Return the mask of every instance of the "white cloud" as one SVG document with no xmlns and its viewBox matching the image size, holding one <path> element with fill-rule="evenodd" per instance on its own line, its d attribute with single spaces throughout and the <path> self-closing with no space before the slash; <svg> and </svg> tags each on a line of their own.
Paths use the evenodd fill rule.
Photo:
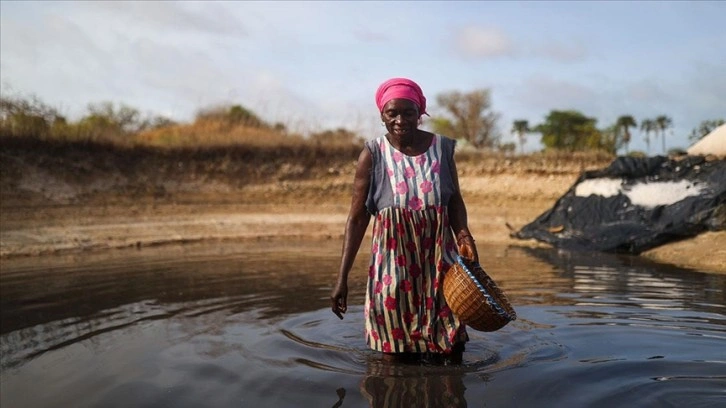
<svg viewBox="0 0 726 408">
<path fill-rule="evenodd" d="M 85 113 L 86 104 L 107 101 L 129 104 L 142 110 L 172 112 L 175 119 L 190 119 L 196 110 L 229 95 L 235 86 L 239 86 L 247 73 L 244 69 L 228 69 L 230 48 L 236 46 L 235 36 L 243 35 L 242 27 L 226 13 L 213 14 L 220 6 L 213 4 L 198 13 L 181 3 L 137 3 L 90 2 L 72 4 L 72 12 L 63 12 L 52 4 L 45 8 L 32 8 L 26 20 L 3 18 L 1 39 L 3 68 L 0 77 L 3 84 L 27 94 L 43 95 L 42 99 L 72 118 Z"/>
<path fill-rule="evenodd" d="M 513 55 L 514 51 L 514 46 L 512 41 L 503 31 L 496 28 L 469 25 L 454 30 L 452 41 L 455 51 L 461 56 L 465 58 L 475 58 L 473 59 L 500 57 Z"/>
<path fill-rule="evenodd" d="M 576 109 L 597 119 L 600 127 L 626 113 L 640 118 L 663 114 L 673 117 L 675 134 L 687 133 L 702 120 L 726 116 L 726 68 L 720 32 L 702 21 L 715 21 L 713 9 L 699 10 L 691 5 L 676 6 L 698 17 L 698 24 L 673 34 L 673 21 L 649 20 L 609 32 L 603 12 L 615 13 L 609 6 L 602 5 L 595 20 L 591 5 L 557 3 L 520 5 L 504 2 L 492 7 L 474 2 L 442 3 L 416 9 L 417 20 L 400 18 L 411 10 L 411 3 L 390 3 L 382 14 L 380 4 L 343 2 L 0 2 L 0 78 L 3 88 L 36 95 L 47 104 L 83 112 L 87 103 L 113 101 L 160 113 L 172 112 L 176 120 L 190 119 L 196 110 L 220 103 L 240 103 L 267 119 L 306 128 L 367 126 L 373 135 L 381 131 L 371 97 L 382 78 L 407 75 L 420 81 L 433 101 L 437 92 L 455 87 L 464 90 L 485 86 L 493 89 L 494 109 L 502 113 L 502 128 L 507 131 L 513 118 L 525 118 L 536 124 L 552 109 Z M 628 7 L 651 10 L 653 6 L 645 1 Z M 653 47 L 661 43 L 670 44 L 665 48 Z"/>
<path fill-rule="evenodd" d="M 242 37 L 247 34 L 245 27 L 225 8 L 224 3 L 204 2 L 204 4 L 192 2 L 179 2 L 157 1 L 133 2 L 100 1 L 83 4 L 92 15 L 109 21 L 121 19 L 134 26 L 145 26 L 157 31 L 176 31 L 191 32 Z"/>
<path fill-rule="evenodd" d="M 540 59 L 563 63 L 579 62 L 585 60 L 588 54 L 588 50 L 580 41 L 575 39 L 564 42 L 548 38 L 524 39 L 516 39 L 503 30 L 493 27 L 485 27 L 472 25 L 454 29 L 453 34 L 450 39 L 450 43 L 456 54 L 465 59 L 491 59 L 505 57 L 511 57 L 521 59 Z"/>
</svg>

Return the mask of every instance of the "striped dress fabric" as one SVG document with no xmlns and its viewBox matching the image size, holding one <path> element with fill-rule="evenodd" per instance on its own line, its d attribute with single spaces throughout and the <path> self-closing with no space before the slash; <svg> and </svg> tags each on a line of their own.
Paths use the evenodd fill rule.
<svg viewBox="0 0 726 408">
<path fill-rule="evenodd" d="M 367 208 L 375 216 L 373 229 L 366 302 L 364 306 L 366 343 L 374 350 L 389 353 L 414 352 L 449 353 L 455 343 L 468 341 L 465 327 L 451 311 L 445 301 L 442 287 L 443 275 L 455 261 L 457 250 L 449 225 L 447 204 L 453 190 L 450 168 L 453 158 L 454 141 L 436 134 L 427 152 L 417 156 L 404 155 L 390 144 L 385 136 L 366 143 L 373 159 L 371 186 Z"/>
</svg>

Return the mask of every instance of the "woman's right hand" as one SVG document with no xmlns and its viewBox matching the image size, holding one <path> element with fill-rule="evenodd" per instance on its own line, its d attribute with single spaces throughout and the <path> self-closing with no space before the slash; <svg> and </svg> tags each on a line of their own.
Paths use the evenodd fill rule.
<svg viewBox="0 0 726 408">
<path fill-rule="evenodd" d="M 347 283 L 339 282 L 331 294 L 330 298 L 331 298 L 332 311 L 339 319 L 343 320 L 343 314 L 345 314 L 347 310 L 347 294 L 348 292 Z"/>
<path fill-rule="evenodd" d="M 348 280 L 348 275 L 353 266 L 354 261 L 366 232 L 371 217 L 366 206 L 367 195 L 369 190 L 372 167 L 372 157 L 368 148 L 363 148 L 359 157 L 353 184 L 354 186 L 349 215 L 346 223 L 341 263 L 336 284 L 330 296 L 332 311 L 338 318 L 342 319 L 347 310 Z"/>
</svg>

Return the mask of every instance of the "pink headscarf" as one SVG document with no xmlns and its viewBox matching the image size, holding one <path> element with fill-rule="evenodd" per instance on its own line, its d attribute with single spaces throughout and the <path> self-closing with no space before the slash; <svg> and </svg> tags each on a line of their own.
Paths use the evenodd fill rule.
<svg viewBox="0 0 726 408">
<path fill-rule="evenodd" d="M 418 84 L 411 80 L 406 78 L 392 78 L 381 84 L 378 89 L 375 96 L 378 109 L 382 111 L 386 103 L 393 99 L 407 99 L 416 103 L 419 108 L 420 115 L 427 114 L 426 109 L 426 99 L 421 89 Z"/>
</svg>

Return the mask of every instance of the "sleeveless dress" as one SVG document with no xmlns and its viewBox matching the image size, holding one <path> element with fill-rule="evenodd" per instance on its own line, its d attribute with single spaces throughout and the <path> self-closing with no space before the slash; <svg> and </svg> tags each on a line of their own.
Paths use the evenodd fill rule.
<svg viewBox="0 0 726 408">
<path fill-rule="evenodd" d="M 455 141 L 436 134 L 427 151 L 419 156 L 406 156 L 392 146 L 385 136 L 366 142 L 372 156 L 371 180 L 366 205 L 368 210 L 374 217 L 369 274 L 364 308 L 366 341 L 371 349 L 387 353 L 450 353 L 454 344 L 469 341 L 465 327 L 452 312 L 445 301 L 442 287 L 443 275 L 456 260 L 457 248 L 449 224 L 447 204 L 454 191 L 452 168 Z"/>
</svg>

